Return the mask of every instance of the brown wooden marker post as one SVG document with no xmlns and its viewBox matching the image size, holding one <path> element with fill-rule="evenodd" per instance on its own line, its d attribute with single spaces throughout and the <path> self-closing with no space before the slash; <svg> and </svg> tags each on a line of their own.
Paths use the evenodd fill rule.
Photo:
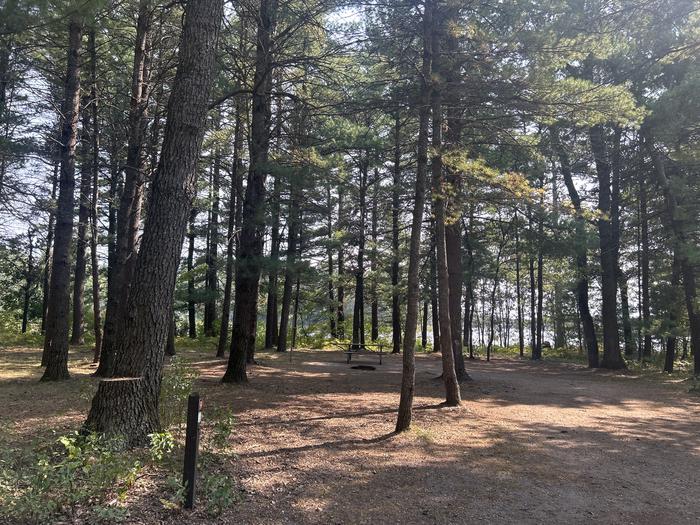
<svg viewBox="0 0 700 525">
<path fill-rule="evenodd" d="M 186 434 L 183 475 L 183 484 L 185 488 L 185 497 L 184 508 L 189 509 L 194 508 L 195 491 L 197 456 L 198 458 L 199 425 L 201 421 L 201 405 L 198 393 L 192 393 L 188 399 L 188 404 Z"/>
</svg>

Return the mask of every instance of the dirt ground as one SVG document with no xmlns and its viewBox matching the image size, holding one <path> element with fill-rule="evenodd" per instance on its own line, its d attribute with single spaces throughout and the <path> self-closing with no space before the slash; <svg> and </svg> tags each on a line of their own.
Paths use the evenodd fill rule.
<svg viewBox="0 0 700 525">
<path fill-rule="evenodd" d="M 434 355 L 419 355 L 413 431 L 393 436 L 401 370 L 401 356 L 388 356 L 380 367 L 375 356 L 362 357 L 357 364 L 375 365 L 376 370 L 352 370 L 339 352 L 303 351 L 289 355 L 259 354 L 260 365 L 250 370 L 250 384 L 243 387 L 219 383 L 226 363 L 199 352 L 190 355 L 202 373 L 197 386 L 206 407 L 230 406 L 238 419 L 229 445 L 236 454 L 229 466 L 244 499 L 215 521 L 197 512 L 190 516 L 154 514 L 153 506 L 144 506 L 143 512 L 132 512 L 131 523 L 348 524 L 487 523 L 577 523 L 648 524 L 700 523 L 700 399 L 687 393 L 687 385 L 653 382 L 632 374 L 615 374 L 571 364 L 506 360 L 467 362 L 473 381 L 462 385 L 463 406 L 455 409 L 441 408 L 442 384 L 438 379 L 441 361 Z M 22 440 L 51 428 L 75 428 L 84 416 L 88 401 L 82 395 L 90 368 L 84 365 L 72 371 L 77 378 L 68 385 L 36 384 L 37 368 L 26 365 L 22 350 L 0 349 L 3 373 L 0 383 L 0 424 L 4 429 L 3 440 Z"/>
</svg>

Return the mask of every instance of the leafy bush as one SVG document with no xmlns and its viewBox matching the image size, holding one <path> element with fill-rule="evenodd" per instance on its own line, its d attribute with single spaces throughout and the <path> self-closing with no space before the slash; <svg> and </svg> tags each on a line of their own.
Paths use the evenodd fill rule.
<svg viewBox="0 0 700 525">
<path fill-rule="evenodd" d="M 153 461 L 158 462 L 162 462 L 173 450 L 175 446 L 175 440 L 172 434 L 168 431 L 157 433 L 149 434 L 150 442 L 150 454 Z"/>
<path fill-rule="evenodd" d="M 187 399 L 192 391 L 193 385 L 199 374 L 198 370 L 180 357 L 176 356 L 171 361 L 170 366 L 166 368 L 161 385 L 160 399 L 161 423 L 163 428 L 167 429 L 174 425 L 182 426 L 186 420 Z"/>
<path fill-rule="evenodd" d="M 139 461 L 122 452 L 120 444 L 97 435 L 81 436 L 75 433 L 59 438 L 53 447 L 35 449 L 29 452 L 18 450 L 6 450 L 0 462 L 0 517 L 18 523 L 46 523 L 60 517 L 74 518 L 78 509 L 82 508 L 91 515 L 91 522 L 109 521 L 113 523 L 126 516 L 125 511 L 105 506 L 106 500 L 115 498 L 119 502 L 123 502 L 129 490 L 135 482 L 142 467 Z"/>
<path fill-rule="evenodd" d="M 234 484 L 228 475 L 219 473 L 210 473 L 203 476 L 201 482 L 202 493 L 206 509 L 209 514 L 216 516 L 220 515 L 225 509 L 239 502 L 241 498 L 235 488 Z"/>
</svg>

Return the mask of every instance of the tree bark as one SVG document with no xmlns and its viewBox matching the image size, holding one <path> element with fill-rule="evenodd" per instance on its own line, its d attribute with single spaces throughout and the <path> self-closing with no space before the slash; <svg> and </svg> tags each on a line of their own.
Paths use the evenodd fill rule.
<svg viewBox="0 0 700 525">
<path fill-rule="evenodd" d="M 209 239 L 206 262 L 207 267 L 205 285 L 206 283 L 206 301 L 204 307 L 204 322 L 203 328 L 205 337 L 214 337 L 217 335 L 215 330 L 214 323 L 216 316 L 216 302 L 218 291 L 218 255 L 219 233 L 220 183 L 221 157 L 221 153 L 217 147 L 214 156 L 214 162 L 212 174 L 212 204 L 209 222 L 208 235 Z"/>
<path fill-rule="evenodd" d="M 140 0 L 138 13 L 131 84 L 131 95 L 128 128 L 127 158 L 125 168 L 124 186 L 121 195 L 117 216 L 114 263 L 111 269 L 113 282 L 117 285 L 109 290 L 106 307 L 103 346 L 99 365 L 95 375 L 102 377 L 112 377 L 117 341 L 123 332 L 121 324 L 126 313 L 124 309 L 127 301 L 135 263 L 143 197 L 145 158 L 143 145 L 147 121 L 147 113 L 149 66 L 147 53 L 151 11 L 150 0 Z"/>
<path fill-rule="evenodd" d="M 378 201 L 379 177 L 378 169 L 376 167 L 374 171 L 372 201 L 371 224 L 371 232 L 372 246 L 370 252 L 370 266 L 372 277 L 370 284 L 371 310 L 371 340 L 373 343 L 377 341 L 379 336 L 379 309 L 377 283 L 377 279 L 378 251 L 377 247 L 378 239 Z"/>
<path fill-rule="evenodd" d="M 229 195 L 229 212 L 227 227 L 227 247 L 224 294 L 222 301 L 222 312 L 217 350 L 217 357 L 224 357 L 228 342 L 228 332 L 233 281 L 235 247 L 239 244 L 236 241 L 238 226 L 240 224 L 242 188 L 242 177 L 243 167 L 241 159 L 241 152 L 243 144 L 243 105 L 238 98 L 235 105 L 236 111 L 234 130 L 234 138 L 232 168 Z"/>
<path fill-rule="evenodd" d="M 399 110 L 397 109 L 395 114 L 394 131 L 394 160 L 392 186 L 392 252 L 391 273 L 392 295 L 392 353 L 401 353 L 401 300 L 399 286 L 400 271 L 399 254 L 399 229 L 401 177 L 401 123 Z M 422 337 L 423 342 L 426 337 Z M 425 326 L 425 318 L 423 323 Z"/>
<path fill-rule="evenodd" d="M 429 122 L 430 117 L 432 82 L 432 59 L 433 55 L 432 44 L 434 0 L 425 0 L 422 25 L 423 33 L 423 49 L 420 79 L 420 97 L 418 113 L 419 122 L 416 175 L 411 232 L 409 247 L 409 259 L 407 283 L 407 297 L 402 374 L 401 392 L 396 429 L 396 433 L 410 429 L 415 385 L 415 341 L 417 325 L 419 290 L 420 249 L 427 174 Z"/>
<path fill-rule="evenodd" d="M 93 356 L 93 363 L 99 363 L 102 343 L 102 327 L 100 301 L 100 291 L 98 257 L 98 243 L 99 239 L 98 228 L 99 166 L 100 131 L 98 117 L 97 76 L 96 34 L 94 29 L 89 31 L 88 48 L 90 56 L 90 70 L 91 92 L 90 96 L 91 106 L 91 152 L 92 190 L 90 208 L 90 223 L 91 227 L 90 238 L 93 310 L 93 326 L 95 341 Z"/>
<path fill-rule="evenodd" d="M 330 336 L 337 339 L 338 335 L 336 325 L 336 313 L 337 307 L 334 295 L 334 286 L 333 271 L 334 267 L 333 258 L 333 211 L 330 182 L 328 182 L 326 187 L 327 207 L 328 211 L 326 223 L 327 231 L 327 242 L 328 280 L 329 322 Z"/>
<path fill-rule="evenodd" d="M 77 16 L 72 16 L 68 24 L 68 49 L 65 94 L 62 106 L 61 161 L 59 186 L 49 298 L 44 349 L 46 357 L 46 367 L 41 381 L 63 380 L 69 378 L 68 365 L 69 329 L 71 241 L 73 229 L 73 214 L 75 183 L 75 155 L 80 104 L 80 54 L 83 25 L 82 20 Z"/>
<path fill-rule="evenodd" d="M 450 406 L 458 406 L 461 402 L 460 386 L 456 376 L 453 346 L 451 314 L 450 286 L 446 239 L 446 220 L 448 193 L 445 177 L 442 156 L 442 131 L 443 125 L 442 102 L 442 85 L 434 84 L 434 90 L 431 99 L 432 125 L 432 145 L 433 154 L 431 159 L 432 181 L 432 203 L 435 220 L 436 259 L 438 282 L 438 296 L 442 362 L 442 376 L 445 388 L 445 405 Z M 433 35 L 433 52 L 434 60 L 440 57 L 440 41 L 445 29 L 443 21 L 436 8 L 437 20 Z M 444 71 L 439 60 L 435 69 L 439 74 Z"/>
<path fill-rule="evenodd" d="M 640 256 L 641 266 L 642 322 L 643 344 L 641 350 L 641 359 L 650 359 L 652 350 L 651 324 L 650 303 L 650 258 L 649 254 L 650 250 L 649 241 L 648 203 L 646 183 L 642 174 L 640 174 L 639 189 L 640 222 L 641 234 L 641 252 Z"/>
<path fill-rule="evenodd" d="M 44 265 L 42 288 L 42 307 L 41 334 L 45 334 L 47 312 L 49 300 L 50 276 L 51 268 L 52 264 L 53 242 L 56 214 L 55 205 L 59 176 L 60 161 L 58 158 L 54 164 L 52 179 L 51 201 L 48 220 L 46 244 L 44 256 Z M 42 367 L 46 364 L 43 360 L 46 356 L 42 354 Z"/>
<path fill-rule="evenodd" d="M 276 174 L 273 186 L 273 194 L 270 200 L 270 205 L 272 212 L 270 264 L 266 309 L 265 341 L 264 345 L 265 349 L 271 349 L 277 344 L 279 336 L 278 331 L 278 279 L 280 260 L 279 261 L 280 243 L 280 209 L 281 187 L 282 177 Z"/>
<path fill-rule="evenodd" d="M 89 147 L 90 112 L 83 110 L 83 125 L 80 150 L 82 159 L 80 171 L 81 175 L 79 199 L 79 207 L 77 231 L 76 253 L 73 285 L 72 320 L 71 345 L 84 345 L 84 292 L 86 276 L 87 262 L 86 254 L 88 243 L 88 233 L 90 213 L 90 199 L 93 174 L 91 164 L 91 154 Z"/>
<path fill-rule="evenodd" d="M 544 231 L 544 217 L 542 216 L 544 211 L 544 194 L 542 194 L 540 204 L 540 210 L 538 214 L 537 258 L 538 262 L 537 267 L 537 303 L 536 326 L 536 345 L 532 355 L 532 359 L 539 360 L 542 358 L 543 338 L 543 293 L 544 289 L 543 282 L 543 253 Z M 544 185 L 544 181 L 541 179 L 541 189 Z"/>
<path fill-rule="evenodd" d="M 553 145 L 557 154 L 564 181 L 576 214 L 575 223 L 575 237 L 577 280 L 576 291 L 579 314 L 583 328 L 583 338 L 586 349 L 589 368 L 595 368 L 599 367 L 599 351 L 594 322 L 590 311 L 588 298 L 589 294 L 587 251 L 587 241 L 585 220 L 582 214 L 581 200 L 573 181 L 570 162 L 567 152 L 561 145 L 557 128 L 552 128 L 551 133 Z"/>
<path fill-rule="evenodd" d="M 344 339 L 345 335 L 344 300 L 344 251 L 343 242 L 341 241 L 338 246 L 337 265 L 337 277 L 338 281 L 337 292 L 337 334 L 339 339 Z M 342 185 L 338 188 L 338 229 L 343 232 L 345 227 L 343 202 L 344 193 Z"/>
<path fill-rule="evenodd" d="M 611 166 L 608 156 L 602 124 L 589 128 L 589 136 L 598 176 L 599 190 L 598 210 L 602 214 L 598 221 L 598 225 L 600 240 L 600 249 L 602 308 L 603 340 L 603 358 L 600 364 L 601 368 L 616 369 L 625 369 L 626 365 L 620 351 L 617 314 L 617 302 L 616 263 L 613 227 L 611 221 Z"/>
<path fill-rule="evenodd" d="M 666 351 L 663 371 L 667 373 L 673 373 L 676 353 L 677 339 L 676 333 L 680 311 L 679 305 L 681 304 L 681 300 L 677 291 L 680 283 L 681 271 L 680 259 L 674 250 L 672 267 L 671 288 L 672 293 L 668 311 L 668 329 L 669 333 L 666 339 Z"/>
<path fill-rule="evenodd" d="M 514 216 L 515 228 L 515 254 L 516 258 L 515 262 L 516 272 L 516 302 L 517 312 L 518 334 L 518 344 L 520 357 L 524 357 L 524 329 L 523 310 L 521 286 L 521 256 L 519 232 L 519 222 L 517 209 Z"/>
<path fill-rule="evenodd" d="M 627 279 L 620 263 L 621 235 L 623 224 L 621 214 L 622 209 L 621 180 L 622 160 L 620 151 L 622 130 L 619 126 L 615 126 L 613 139 L 612 162 L 611 199 L 611 224 L 613 232 L 613 242 L 615 249 L 616 280 L 620 295 L 620 302 L 622 317 L 624 351 L 625 357 L 632 357 L 635 353 L 629 309 Z"/>
<path fill-rule="evenodd" d="M 255 347 L 259 283 L 261 271 L 260 262 L 263 252 L 265 221 L 265 182 L 268 170 L 271 112 L 270 93 L 272 81 L 272 60 L 271 43 L 277 7 L 277 0 L 261 0 L 258 19 L 256 59 L 252 100 L 252 114 L 250 150 L 250 160 L 245 198 L 243 205 L 243 216 L 236 267 L 235 288 L 235 302 L 231 345 L 228 366 L 222 382 L 247 383 L 246 364 L 253 362 Z"/>
<path fill-rule="evenodd" d="M 288 228 L 288 234 L 287 249 L 285 265 L 285 275 L 280 322 L 277 345 L 277 352 L 285 352 L 287 349 L 287 341 L 290 311 L 294 284 L 297 279 L 296 261 L 297 247 L 301 225 L 300 220 L 300 205 L 302 197 L 301 192 L 301 180 L 291 180 L 290 199 L 287 224 Z"/>
<path fill-rule="evenodd" d="M 150 194 L 141 250 L 136 264 L 132 290 L 129 295 L 123 333 L 116 350 L 115 379 L 102 381 L 95 396 L 85 425 L 86 429 L 122 436 L 126 445 L 142 445 L 148 441 L 148 434 L 160 430 L 158 404 L 164 351 L 172 319 L 172 304 L 178 265 L 188 218 L 196 192 L 196 166 L 205 130 L 210 90 L 213 78 L 215 50 L 223 11 L 223 0 L 199 0 L 186 3 L 184 26 L 179 47 L 179 62 L 169 102 L 162 151 Z"/>
<path fill-rule="evenodd" d="M 365 236 L 367 208 L 366 198 L 367 188 L 369 163 L 368 152 L 364 152 L 363 158 L 361 158 L 360 163 L 359 204 L 359 221 L 358 244 L 357 267 L 355 271 L 355 289 L 353 323 L 352 340 L 353 345 L 365 346 L 365 331 L 364 314 L 365 292 L 364 277 L 365 271 L 364 264 L 366 240 Z"/>
<path fill-rule="evenodd" d="M 28 326 L 29 309 L 31 297 L 34 285 L 34 239 L 32 226 L 30 227 L 27 233 L 28 245 L 28 256 L 25 271 L 25 284 L 23 292 L 23 300 L 21 333 L 26 333 Z"/>
<path fill-rule="evenodd" d="M 192 339 L 197 339 L 196 318 L 195 285 L 194 273 L 195 263 L 194 257 L 196 233 L 195 222 L 198 211 L 196 207 L 192 207 L 189 215 L 188 228 L 188 251 L 187 260 L 188 282 L 187 288 L 188 292 L 188 298 L 187 302 L 188 312 L 188 337 Z"/>
</svg>

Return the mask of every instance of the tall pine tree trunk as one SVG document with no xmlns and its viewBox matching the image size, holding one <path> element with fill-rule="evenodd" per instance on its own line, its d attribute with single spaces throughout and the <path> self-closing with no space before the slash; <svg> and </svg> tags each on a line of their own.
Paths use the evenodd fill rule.
<svg viewBox="0 0 700 525">
<path fill-rule="evenodd" d="M 402 374 L 401 392 L 396 429 L 396 433 L 410 429 L 415 385 L 415 342 L 418 316 L 420 249 L 427 174 L 429 126 L 432 84 L 432 44 L 434 0 L 425 0 L 422 25 L 423 31 L 423 51 L 420 78 L 420 98 L 418 108 L 419 129 L 418 134 L 416 175 L 411 232 L 409 247 L 409 258 L 407 284 L 407 297 Z"/>
<path fill-rule="evenodd" d="M 345 339 L 344 291 L 344 251 L 343 242 L 341 241 L 338 246 L 337 265 L 337 276 L 338 280 L 337 293 L 337 334 L 339 339 Z M 338 229 L 342 231 L 345 227 L 344 214 L 344 190 L 341 184 L 338 191 Z"/>
<path fill-rule="evenodd" d="M 433 155 L 431 159 L 432 181 L 432 203 L 435 220 L 436 259 L 438 283 L 439 320 L 441 339 L 440 347 L 442 358 L 442 377 L 445 388 L 445 405 L 450 406 L 458 406 L 461 402 L 460 388 L 455 369 L 452 332 L 449 270 L 447 256 L 447 244 L 446 223 L 448 191 L 442 157 L 442 131 L 443 127 L 442 100 L 442 84 L 438 84 L 439 79 L 434 79 L 434 90 L 431 99 L 432 125 L 432 145 Z M 437 65 L 434 69 L 438 74 L 443 73 L 440 45 L 445 29 L 442 14 L 436 6 L 433 39 L 433 55 Z"/>
<path fill-rule="evenodd" d="M 126 313 L 125 308 L 136 259 L 138 233 L 140 225 L 143 196 L 145 159 L 143 148 L 147 119 L 148 86 L 149 67 L 147 54 L 151 11 L 150 0 L 140 0 L 138 13 L 131 85 L 131 96 L 128 126 L 129 130 L 124 182 L 117 215 L 114 264 L 110 270 L 115 287 L 110 287 L 106 303 L 104 338 L 100 361 L 96 375 L 102 377 L 112 376 L 117 341 L 123 332 L 120 325 Z"/>
<path fill-rule="evenodd" d="M 398 108 L 395 115 L 394 130 L 394 160 L 392 186 L 392 249 L 391 272 L 392 296 L 392 353 L 401 353 L 401 300 L 399 288 L 400 269 L 399 258 L 399 226 L 400 203 L 401 175 L 401 120 Z"/>
<path fill-rule="evenodd" d="M 576 213 L 575 234 L 577 282 L 576 286 L 576 292 L 579 314 L 583 328 L 583 337 L 587 355 L 589 367 L 596 369 L 599 365 L 599 351 L 595 327 L 589 306 L 589 291 L 587 249 L 587 241 L 585 219 L 582 214 L 582 206 L 580 197 L 573 181 L 570 162 L 568 155 L 560 142 L 558 128 L 552 128 L 551 133 L 553 146 L 558 157 L 565 184 Z"/>
<path fill-rule="evenodd" d="M 371 340 L 373 343 L 377 341 L 379 336 L 379 308 L 377 282 L 378 258 L 378 250 L 377 246 L 378 238 L 378 202 L 379 178 L 378 170 L 376 167 L 374 171 L 372 201 L 371 224 L 371 231 L 372 247 L 370 253 L 370 265 L 372 276 L 370 286 L 371 308 Z"/>
<path fill-rule="evenodd" d="M 333 237 L 334 233 L 333 226 L 333 211 L 330 182 L 328 182 L 326 189 L 327 210 L 328 210 L 326 221 L 327 235 L 327 239 L 328 243 L 327 248 L 328 276 L 328 285 L 329 323 L 330 335 L 333 339 L 338 337 L 336 326 L 336 314 L 337 306 L 335 302 L 334 291 L 334 286 L 333 271 L 334 267 L 333 258 Z"/>
<path fill-rule="evenodd" d="M 61 139 L 59 192 L 57 205 L 49 299 L 44 347 L 46 369 L 41 379 L 45 381 L 68 379 L 69 316 L 70 298 L 71 241 L 73 229 L 73 214 L 75 183 L 75 155 L 80 104 L 80 57 L 83 23 L 77 15 L 73 15 L 68 24 L 68 45 L 67 70 L 62 113 L 63 117 Z"/>
<path fill-rule="evenodd" d="M 285 265 L 285 275 L 277 347 L 277 352 L 285 352 L 287 349 L 287 341 L 290 311 L 294 284 L 297 279 L 296 262 L 297 247 L 300 228 L 300 213 L 299 209 L 301 200 L 300 189 L 300 181 L 293 181 L 291 190 L 287 226 L 288 224 L 288 234 L 287 249 Z"/>
<path fill-rule="evenodd" d="M 252 101 L 252 116 L 250 140 L 250 160 L 245 198 L 243 204 L 243 216 L 236 267 L 235 284 L 235 302 L 230 355 L 227 369 L 222 381 L 236 383 L 247 382 L 246 365 L 253 362 L 255 347 L 259 283 L 261 271 L 260 262 L 263 253 L 265 222 L 265 181 L 269 169 L 267 165 L 270 141 L 272 66 L 271 40 L 274 29 L 277 6 L 277 0 L 261 0 L 258 19 L 255 67 Z"/>
<path fill-rule="evenodd" d="M 598 209 L 601 214 L 598 223 L 600 242 L 601 287 L 602 303 L 603 343 L 603 358 L 600 364 L 601 368 L 616 369 L 625 369 L 626 365 L 620 351 L 617 314 L 617 286 L 616 277 L 617 273 L 615 241 L 611 216 L 611 165 L 609 159 L 602 125 L 596 125 L 589 128 L 589 136 L 595 162 L 598 179 L 599 198 Z"/>
<path fill-rule="evenodd" d="M 358 345 L 364 348 L 365 342 L 364 307 L 365 299 L 365 267 L 364 267 L 366 239 L 365 233 L 366 227 L 367 205 L 366 200 L 369 163 L 368 152 L 364 152 L 360 162 L 359 206 L 360 222 L 358 236 L 358 244 L 357 267 L 355 271 L 355 289 L 353 323 L 352 340 L 353 345 Z"/>
<path fill-rule="evenodd" d="M 197 336 L 196 321 L 195 282 L 194 275 L 195 261 L 194 257 L 196 233 L 195 221 L 198 211 L 196 207 L 192 207 L 189 216 L 187 237 L 188 235 L 188 247 L 187 260 L 188 282 L 187 286 L 188 296 L 187 304 L 188 314 L 188 337 L 195 340 Z"/>
<path fill-rule="evenodd" d="M 42 292 L 42 315 L 40 331 L 43 335 L 45 332 L 47 311 L 49 299 L 50 277 L 52 262 L 53 244 L 53 240 L 55 225 L 56 211 L 54 207 L 58 187 L 60 159 L 57 159 L 54 163 L 52 178 L 51 203 L 51 207 L 49 211 L 45 252 L 44 253 L 43 271 Z M 42 362 L 42 366 L 45 366 L 45 362 Z"/>
<path fill-rule="evenodd" d="M 92 189 L 90 208 L 90 242 L 93 312 L 93 326 L 95 341 L 93 356 L 93 362 L 98 364 L 101 351 L 102 341 L 102 327 L 100 301 L 100 293 L 98 255 L 98 243 L 99 239 L 98 228 L 99 169 L 100 131 L 98 117 L 97 76 L 97 66 L 96 39 L 95 30 L 93 29 L 89 32 L 88 49 L 90 56 L 90 70 L 91 92 L 90 96 L 91 106 L 91 155 Z"/>
<path fill-rule="evenodd" d="M 241 152 L 243 144 L 243 117 L 242 113 L 244 106 L 238 98 L 235 103 L 236 111 L 234 130 L 234 136 L 233 155 L 229 196 L 229 204 L 227 230 L 227 248 L 224 293 L 222 301 L 222 312 L 217 350 L 217 357 L 224 357 L 228 342 L 228 332 L 233 281 L 235 247 L 239 244 L 235 241 L 239 224 L 240 224 L 242 188 L 242 176 L 243 168 L 241 160 Z"/>
<path fill-rule="evenodd" d="M 89 147 L 89 135 L 90 111 L 83 111 L 82 119 L 83 121 L 81 141 L 81 177 L 79 199 L 79 210 L 78 217 L 75 268 L 73 285 L 72 326 L 70 345 L 84 345 L 84 291 L 87 272 L 87 254 L 91 188 L 93 175 L 91 165 L 91 153 Z"/>
<path fill-rule="evenodd" d="M 169 102 L 162 151 L 150 194 L 141 250 L 136 266 L 122 336 L 116 349 L 115 378 L 101 381 L 85 425 L 87 429 L 121 436 L 127 445 L 140 445 L 147 443 L 149 434 L 160 430 L 158 407 L 163 358 L 172 319 L 172 304 L 177 270 L 188 218 L 196 192 L 196 165 L 205 131 L 216 45 L 223 12 L 223 0 L 198 0 L 186 3 L 184 26 L 179 47 L 179 61 Z"/>
<path fill-rule="evenodd" d="M 265 341 L 264 344 L 265 349 L 271 349 L 278 343 L 278 286 L 280 239 L 280 209 L 281 187 L 282 178 L 276 175 L 273 186 L 273 193 L 270 200 L 270 205 L 272 212 L 270 263 L 266 309 Z"/>
<path fill-rule="evenodd" d="M 221 154 L 217 147 L 214 156 L 214 162 L 212 174 L 212 204 L 209 222 L 208 234 L 209 240 L 206 261 L 206 299 L 204 307 L 204 318 L 203 329 L 205 337 L 212 337 L 216 336 L 214 325 L 216 314 L 216 302 L 218 291 L 218 254 L 219 232 L 220 186 Z"/>
</svg>

